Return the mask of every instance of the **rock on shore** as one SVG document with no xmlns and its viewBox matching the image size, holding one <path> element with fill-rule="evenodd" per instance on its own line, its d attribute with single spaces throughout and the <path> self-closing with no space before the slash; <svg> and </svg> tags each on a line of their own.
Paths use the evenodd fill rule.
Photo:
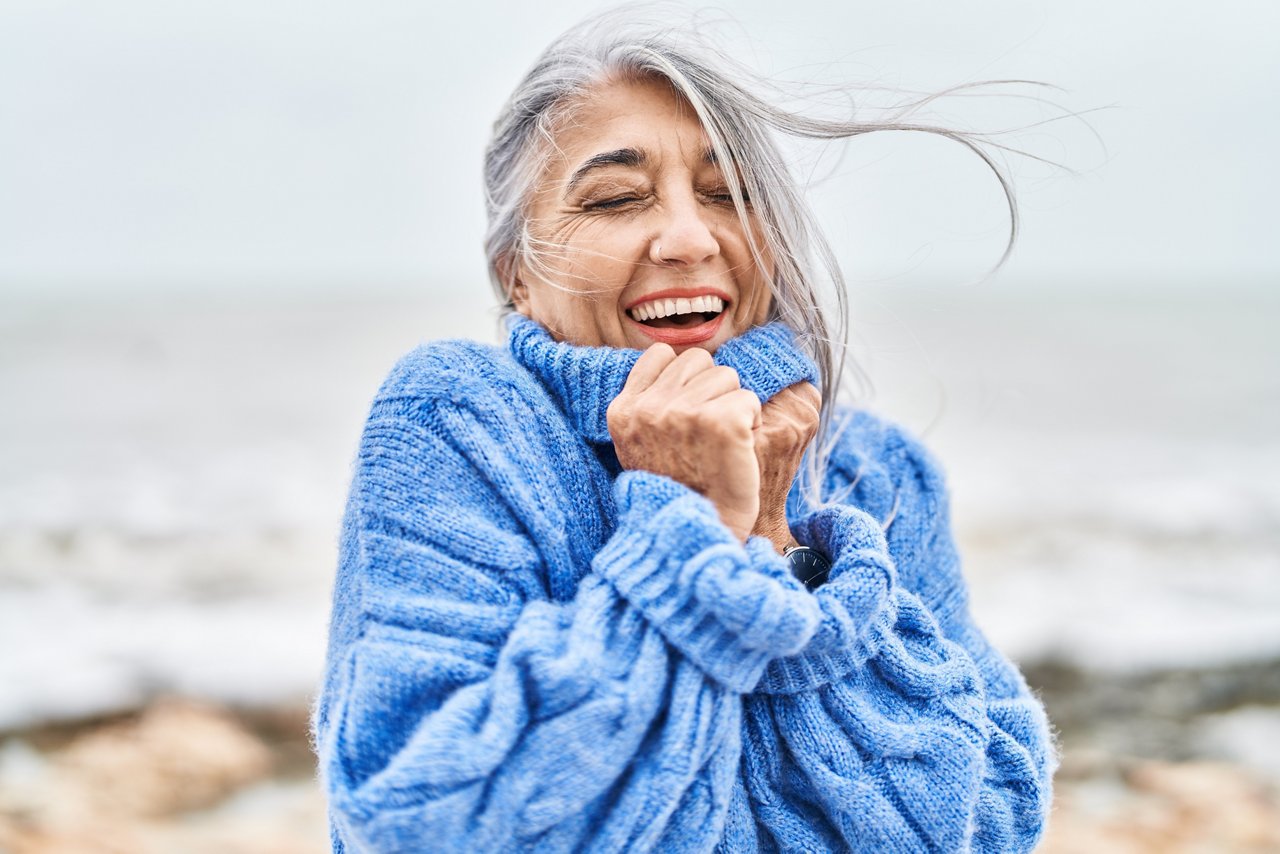
<svg viewBox="0 0 1280 854">
<path fill-rule="evenodd" d="M 318 792 L 311 779 L 280 780 L 287 751 L 274 747 L 226 710 L 187 701 L 165 699 L 134 716 L 97 725 L 62 739 L 37 736 L 30 741 L 54 741 L 43 749 L 19 737 L 10 738 L 0 750 L 0 851 L 16 854 L 143 854 L 180 851 L 196 854 L 233 851 L 248 854 L 298 854 L 325 851 L 324 815 Z"/>
<path fill-rule="evenodd" d="M 321 854 L 329 850 L 322 795 L 312 775 L 303 709 L 291 709 L 266 718 L 188 701 L 165 699 L 134 715 L 53 733 L 35 731 L 11 735 L 0 747 L 0 853 L 19 854 Z M 1091 745 L 1088 739 L 1066 732 L 1055 807 L 1041 854 L 1194 854 L 1280 851 L 1280 803 L 1274 779 L 1240 764 L 1195 759 L 1184 761 L 1133 757 Z"/>
</svg>

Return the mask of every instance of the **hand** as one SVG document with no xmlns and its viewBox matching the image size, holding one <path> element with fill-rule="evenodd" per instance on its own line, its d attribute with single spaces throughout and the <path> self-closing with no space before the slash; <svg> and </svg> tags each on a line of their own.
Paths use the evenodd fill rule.
<svg viewBox="0 0 1280 854">
<path fill-rule="evenodd" d="M 740 387 L 738 375 L 732 368 L 715 365 L 708 351 L 693 347 L 677 356 L 671 346 L 659 343 L 648 348 L 634 366 L 623 389 L 607 410 L 607 422 L 619 461 L 625 469 L 649 471 L 665 475 L 697 491 L 713 502 L 723 522 L 744 542 L 755 525 L 760 505 L 760 469 L 756 460 L 754 428 L 760 424 L 761 406 L 756 395 Z"/>
<path fill-rule="evenodd" d="M 816 433 L 819 423 L 821 394 L 812 383 L 801 382 L 784 389 L 764 404 L 761 413 L 760 425 L 755 431 L 755 450 L 760 471 L 760 509 L 752 533 L 770 539 L 780 554 L 787 545 L 795 544 L 786 519 L 786 499 L 797 474 L 804 452 Z"/>
</svg>

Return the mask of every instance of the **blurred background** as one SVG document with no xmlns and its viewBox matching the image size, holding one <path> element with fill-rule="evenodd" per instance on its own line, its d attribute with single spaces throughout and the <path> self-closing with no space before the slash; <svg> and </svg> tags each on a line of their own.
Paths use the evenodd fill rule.
<svg viewBox="0 0 1280 854">
<path fill-rule="evenodd" d="M 420 2 L 0 1 L 0 851 L 322 852 L 328 844 L 304 726 L 323 656 L 337 529 L 357 438 L 371 396 L 393 360 L 419 342 L 449 335 L 500 340 L 482 253 L 481 154 L 492 119 L 520 76 L 548 41 L 601 3 L 439 5 Z M 1070 168 L 1009 155 L 1024 222 L 1013 258 L 990 279 L 1009 227 L 997 184 L 978 159 L 948 141 L 889 133 L 795 155 L 851 284 L 853 356 L 865 377 L 858 399 L 921 433 L 950 473 L 955 517 L 979 620 L 1039 689 L 1060 732 L 1064 760 L 1046 851 L 1280 851 L 1280 286 L 1276 9 L 1259 3 L 1110 0 L 881 4 L 733 2 L 705 13 L 744 61 L 784 81 L 852 84 L 863 116 L 904 96 L 982 80 L 1037 79 L 1060 87 L 1002 86 L 936 103 L 928 115 Z"/>
</svg>

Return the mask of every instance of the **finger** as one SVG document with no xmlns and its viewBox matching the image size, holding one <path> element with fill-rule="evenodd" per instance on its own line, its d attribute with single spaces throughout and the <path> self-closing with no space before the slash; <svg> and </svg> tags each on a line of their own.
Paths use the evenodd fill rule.
<svg viewBox="0 0 1280 854">
<path fill-rule="evenodd" d="M 761 405 L 759 399 L 754 392 L 740 388 L 722 395 L 707 403 L 707 407 L 712 410 L 720 417 L 732 423 L 739 423 L 754 432 L 761 424 Z"/>
<path fill-rule="evenodd" d="M 783 398 L 805 403 L 817 408 L 821 406 L 821 392 L 814 384 L 808 381 L 802 381 L 782 389 L 774 398 Z"/>
<path fill-rule="evenodd" d="M 673 395 L 695 376 L 714 367 L 714 363 L 710 354 L 701 348 L 690 348 L 679 355 L 664 368 L 660 376 L 649 386 L 655 391 L 665 391 Z"/>
<path fill-rule="evenodd" d="M 738 371 L 726 366 L 714 366 L 691 378 L 680 390 L 678 395 L 680 400 L 688 404 L 697 404 L 712 400 L 741 388 Z"/>
<path fill-rule="evenodd" d="M 624 385 L 623 391 L 635 394 L 648 389 L 670 364 L 676 360 L 677 356 L 671 345 L 659 342 L 652 345 L 643 352 L 633 367 Z"/>
<path fill-rule="evenodd" d="M 820 415 L 822 400 L 820 391 L 811 383 L 801 382 L 783 389 L 765 404 L 766 417 L 791 417 L 809 419 Z"/>
<path fill-rule="evenodd" d="M 797 420 L 812 425 L 815 429 L 820 419 L 822 401 L 821 394 L 816 387 L 807 382 L 791 387 L 794 404 L 793 413 Z"/>
<path fill-rule="evenodd" d="M 820 390 L 815 384 L 806 381 L 794 385 L 789 388 L 795 392 L 799 397 L 810 405 L 816 411 L 820 411 L 822 404 L 822 395 Z"/>
<path fill-rule="evenodd" d="M 750 411 L 752 416 L 751 427 L 753 431 L 762 426 L 762 406 L 758 396 L 753 392 L 744 389 L 731 394 L 740 396 L 742 401 L 741 405 Z"/>
</svg>

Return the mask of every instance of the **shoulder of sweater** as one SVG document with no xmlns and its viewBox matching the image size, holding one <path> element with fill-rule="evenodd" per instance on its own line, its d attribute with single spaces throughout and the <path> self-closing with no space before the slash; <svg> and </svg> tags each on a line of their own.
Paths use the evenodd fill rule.
<svg viewBox="0 0 1280 854">
<path fill-rule="evenodd" d="M 835 478 L 834 486 L 849 485 L 868 504 L 879 505 L 877 515 L 890 518 L 908 509 L 902 506 L 903 501 L 914 503 L 924 500 L 932 504 L 945 503 L 947 499 L 945 477 L 940 465 L 917 437 L 904 427 L 882 416 L 863 409 L 841 407 L 833 420 L 834 435 L 829 462 L 829 479 Z"/>
<path fill-rule="evenodd" d="M 842 406 L 838 408 L 833 424 L 837 433 L 833 454 L 854 453 L 892 468 L 899 466 L 909 459 L 916 465 L 938 468 L 935 459 L 918 437 L 901 425 L 881 415 L 868 410 Z"/>
<path fill-rule="evenodd" d="M 429 401 L 435 399 L 468 399 L 477 394 L 499 393 L 530 386 L 532 381 L 526 370 L 517 363 L 505 348 L 466 339 L 445 339 L 422 344 L 399 359 L 381 385 L 374 402 L 407 398 Z"/>
<path fill-rule="evenodd" d="M 526 369 L 505 348 L 471 340 L 446 339 L 420 345 L 399 359 L 381 385 L 371 404 L 368 425 L 396 422 L 427 426 L 434 430 L 468 435 L 476 428 L 512 439 L 531 423 L 530 419 L 555 410 L 546 392 Z"/>
</svg>

